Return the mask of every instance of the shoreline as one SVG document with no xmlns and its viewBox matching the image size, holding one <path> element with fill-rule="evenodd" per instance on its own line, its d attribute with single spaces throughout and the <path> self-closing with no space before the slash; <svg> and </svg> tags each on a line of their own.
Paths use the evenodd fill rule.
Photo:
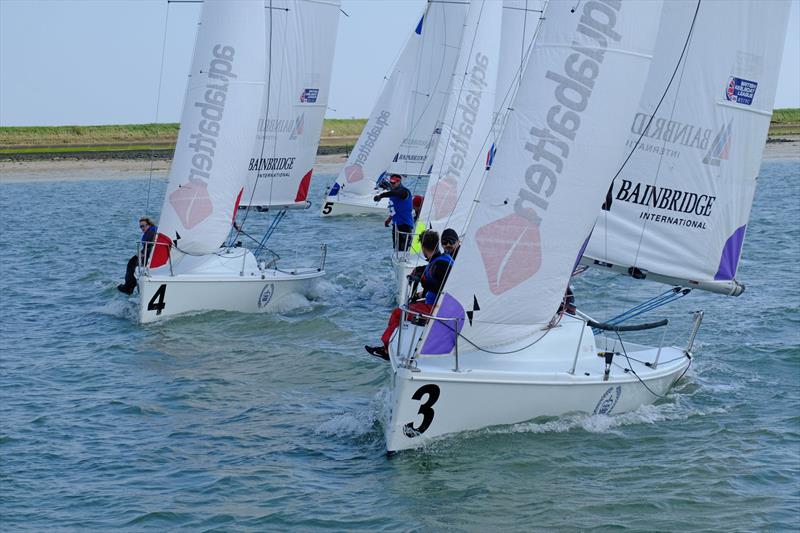
<svg viewBox="0 0 800 533">
<path fill-rule="evenodd" d="M 94 181 L 132 179 L 147 179 L 151 176 L 166 180 L 171 161 L 167 159 L 125 159 L 119 158 L 99 159 L 77 158 L 60 158 L 58 159 L 40 159 L 20 161 L 0 161 L 0 183 L 10 183 L 34 181 Z M 328 154 L 317 156 L 314 168 L 314 173 L 337 173 L 346 160 L 346 154 Z"/>
<path fill-rule="evenodd" d="M 122 158 L 116 157 L 99 159 L 79 158 L 65 156 L 45 159 L 36 159 L 12 161 L 0 161 L 0 183 L 9 183 L 35 181 L 75 181 L 86 180 L 91 181 L 133 179 L 148 179 L 151 175 L 161 179 L 166 179 L 171 160 L 162 158 Z M 800 136 L 792 136 L 788 138 L 770 138 L 765 145 L 762 159 L 767 161 L 782 160 L 800 160 Z M 315 174 L 338 173 L 346 161 L 347 155 L 343 153 L 318 155 L 314 167 Z"/>
</svg>

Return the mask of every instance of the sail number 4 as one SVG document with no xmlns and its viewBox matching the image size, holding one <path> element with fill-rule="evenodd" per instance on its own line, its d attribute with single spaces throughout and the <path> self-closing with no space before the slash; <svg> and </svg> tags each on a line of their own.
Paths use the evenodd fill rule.
<svg viewBox="0 0 800 533">
<path fill-rule="evenodd" d="M 157 315 L 160 315 L 165 307 L 165 301 L 164 301 L 166 289 L 166 284 L 161 284 L 152 297 L 148 303 L 147 308 L 148 311 L 152 311 L 155 310 Z"/>
<path fill-rule="evenodd" d="M 434 411 L 432 408 L 439 398 L 440 394 L 440 388 L 434 384 L 426 384 L 415 391 L 411 398 L 414 400 L 422 400 L 423 396 L 427 395 L 426 401 L 419 406 L 418 414 L 423 415 L 423 421 L 418 427 L 414 427 L 413 422 L 409 422 L 404 426 L 403 431 L 406 436 L 412 438 L 423 433 L 429 428 L 434 416 Z"/>
</svg>

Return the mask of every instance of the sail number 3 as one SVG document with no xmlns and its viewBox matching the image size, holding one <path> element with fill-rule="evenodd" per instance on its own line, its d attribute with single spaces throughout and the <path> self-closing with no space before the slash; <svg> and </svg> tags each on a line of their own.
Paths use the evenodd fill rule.
<svg viewBox="0 0 800 533">
<path fill-rule="evenodd" d="M 424 433 L 430 426 L 433 420 L 434 414 L 433 406 L 439 398 L 440 394 L 440 388 L 434 384 L 426 384 L 415 391 L 411 398 L 414 400 L 422 400 L 423 396 L 427 395 L 426 401 L 419 406 L 418 414 L 424 415 L 422 422 L 418 427 L 414 427 L 413 422 L 409 422 L 404 426 L 403 431 L 407 437 L 412 438 Z"/>
</svg>

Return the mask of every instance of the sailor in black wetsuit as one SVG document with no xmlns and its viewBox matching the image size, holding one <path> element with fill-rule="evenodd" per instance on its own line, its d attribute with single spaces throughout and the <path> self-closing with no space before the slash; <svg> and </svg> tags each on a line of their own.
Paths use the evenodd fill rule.
<svg viewBox="0 0 800 533">
<path fill-rule="evenodd" d="M 142 244 L 139 254 L 132 256 L 128 262 L 126 270 L 125 283 L 117 286 L 119 291 L 129 295 L 133 293 L 134 288 L 138 285 L 135 276 L 135 270 L 138 265 L 146 265 L 153 247 L 153 244 L 156 240 L 157 232 L 158 228 L 154 224 L 150 218 L 144 217 L 139 220 L 139 226 L 142 232 L 141 242 Z"/>
<path fill-rule="evenodd" d="M 393 174 L 387 179 L 389 190 L 377 195 L 373 198 L 376 203 L 383 198 L 389 198 L 389 204 L 391 216 L 390 219 L 393 226 L 393 245 L 395 250 L 400 251 L 406 251 L 411 240 L 414 223 L 413 213 L 412 196 L 411 191 L 402 185 L 402 176 L 397 174 Z M 384 225 L 388 226 L 388 222 Z"/>
</svg>

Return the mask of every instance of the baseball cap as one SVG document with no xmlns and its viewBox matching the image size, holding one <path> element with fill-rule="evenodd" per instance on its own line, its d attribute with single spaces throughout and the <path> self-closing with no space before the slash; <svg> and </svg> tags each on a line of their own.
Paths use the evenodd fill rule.
<svg viewBox="0 0 800 533">
<path fill-rule="evenodd" d="M 402 176 L 397 174 L 393 174 L 389 177 L 389 181 L 392 183 L 397 183 L 401 181 L 402 180 Z"/>
<path fill-rule="evenodd" d="M 451 228 L 446 228 L 442 233 L 440 241 L 443 245 L 450 244 L 455 244 L 459 240 L 457 232 Z"/>
</svg>

